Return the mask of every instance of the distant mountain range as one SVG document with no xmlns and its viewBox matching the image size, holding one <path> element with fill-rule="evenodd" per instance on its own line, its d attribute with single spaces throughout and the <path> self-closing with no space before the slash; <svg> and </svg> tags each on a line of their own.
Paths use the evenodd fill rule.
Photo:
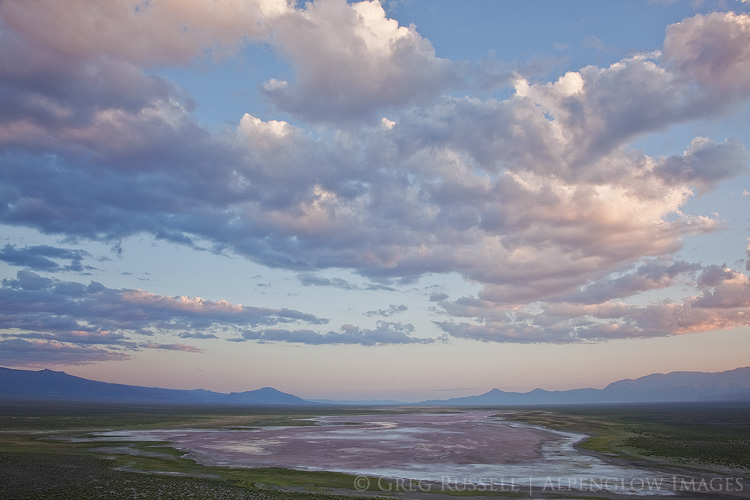
<svg viewBox="0 0 750 500">
<path fill-rule="evenodd" d="M 136 386 L 94 381 L 47 369 L 38 371 L 17 370 L 0 367 L 0 399 L 5 400 L 89 401 L 100 402 L 183 404 L 270 405 L 283 405 L 292 406 L 313 404 L 296 396 L 268 387 L 244 392 L 222 393 L 205 390 L 179 390 Z"/>
<path fill-rule="evenodd" d="M 549 391 L 538 389 L 524 393 L 510 392 L 494 389 L 481 395 L 439 400 L 431 400 L 408 404 L 424 406 L 493 406 L 656 402 L 707 401 L 750 401 L 750 366 L 717 373 L 693 372 L 673 372 L 666 374 L 654 374 L 635 379 L 626 379 L 615 382 L 602 389 L 578 389 L 563 391 Z M 93 381 L 52 370 L 28 371 L 0 367 L 0 400 L 94 401 L 103 402 L 178 404 L 275 405 L 297 406 L 326 404 L 351 405 L 390 405 L 405 404 L 395 401 L 360 401 L 306 400 L 269 387 L 243 392 L 221 393 L 205 390 L 180 390 L 126 385 Z"/>
<path fill-rule="evenodd" d="M 495 389 L 481 395 L 440 400 L 432 400 L 421 403 L 427 405 L 471 406 L 576 404 L 651 402 L 724 401 L 750 401 L 750 366 L 727 371 L 714 373 L 698 372 L 673 372 L 666 374 L 653 374 L 635 379 L 625 379 L 610 384 L 602 389 L 577 389 L 562 391 L 551 391 L 536 389 L 526 393 L 508 392 Z"/>
</svg>

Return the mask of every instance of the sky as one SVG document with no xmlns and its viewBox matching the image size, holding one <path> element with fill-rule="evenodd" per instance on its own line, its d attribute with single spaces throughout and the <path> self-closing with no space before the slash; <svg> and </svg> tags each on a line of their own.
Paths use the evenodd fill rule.
<svg viewBox="0 0 750 500">
<path fill-rule="evenodd" d="M 616 380 L 672 371 L 722 371 L 750 364 L 750 3 L 746 0 L 660 1 L 496 1 L 192 0 L 0 0 L 0 366 L 24 369 L 53 369 L 96 380 L 157 387 L 243 391 L 269 386 L 307 398 L 423 400 L 479 394 L 494 388 L 511 391 L 602 387 Z"/>
</svg>

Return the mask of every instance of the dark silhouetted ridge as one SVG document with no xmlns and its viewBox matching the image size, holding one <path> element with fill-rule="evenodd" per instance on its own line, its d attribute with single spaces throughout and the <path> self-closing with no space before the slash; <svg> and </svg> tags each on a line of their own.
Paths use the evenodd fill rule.
<svg viewBox="0 0 750 500">
<path fill-rule="evenodd" d="M 120 402 L 141 402 L 189 404 L 293 405 L 309 405 L 310 403 L 296 396 L 282 392 L 270 387 L 243 392 L 226 394 L 201 389 L 191 390 L 180 390 L 135 386 L 94 381 L 47 369 L 37 371 L 17 370 L 0 367 L 0 398 L 7 400 L 46 400 Z"/>
<path fill-rule="evenodd" d="M 653 374 L 638 378 L 621 380 L 610 384 L 603 389 L 586 388 L 563 391 L 548 391 L 538 388 L 525 393 L 505 392 L 495 388 L 481 395 L 439 400 L 430 400 L 420 403 L 430 405 L 470 406 L 574 404 L 620 403 L 682 402 L 703 401 L 750 401 L 750 366 L 727 371 L 714 373 L 698 372 L 673 372 L 665 374 Z"/>
</svg>

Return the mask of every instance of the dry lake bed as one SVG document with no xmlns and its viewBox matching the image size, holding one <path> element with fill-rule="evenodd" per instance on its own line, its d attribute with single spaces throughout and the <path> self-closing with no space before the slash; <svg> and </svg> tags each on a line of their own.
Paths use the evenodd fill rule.
<svg viewBox="0 0 750 500">
<path fill-rule="evenodd" d="M 425 489 L 497 491 L 514 488 L 572 491 L 598 491 L 631 495 L 672 495 L 675 489 L 674 478 L 643 469 L 613 465 L 598 458 L 580 453 L 574 446 L 586 436 L 502 420 L 497 411 L 468 411 L 452 413 L 394 413 L 315 417 L 308 420 L 316 425 L 218 429 L 121 430 L 96 433 L 93 439 L 119 441 L 166 441 L 195 461 L 208 466 L 239 467 L 277 467 L 304 470 L 337 471 L 364 477 L 354 487 L 369 486 L 380 477 Z"/>
<path fill-rule="evenodd" d="M 750 500 L 750 405 L 742 403 L 647 405 L 551 408 L 343 408 L 189 407 L 45 402 L 0 404 L 0 498 L 84 499 L 117 498 L 284 500 L 356 500 L 360 498 L 407 498 L 413 500 L 442 500 L 465 496 L 488 498 L 633 500 L 638 499 L 701 500 L 705 499 Z"/>
</svg>

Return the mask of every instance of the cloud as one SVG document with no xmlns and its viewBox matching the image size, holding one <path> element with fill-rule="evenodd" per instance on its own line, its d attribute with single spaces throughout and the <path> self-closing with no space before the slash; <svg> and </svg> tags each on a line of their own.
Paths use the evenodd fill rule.
<svg viewBox="0 0 750 500">
<path fill-rule="evenodd" d="M 410 282 L 432 273 L 456 273 L 481 287 L 477 295 L 449 303 L 443 294 L 431 298 L 453 317 L 440 325 L 452 335 L 523 342 L 527 339 L 590 339 L 621 335 L 661 335 L 667 327 L 647 328 L 646 319 L 657 322 L 670 312 L 690 316 L 677 332 L 713 325 L 708 316 L 735 297 L 737 285 L 702 291 L 699 300 L 627 309 L 618 329 L 596 315 L 614 314 L 622 297 L 671 283 L 697 272 L 691 263 L 646 264 L 671 257 L 682 248 L 684 237 L 712 232 L 722 225 L 713 215 L 685 213 L 687 201 L 746 171 L 748 154 L 738 139 L 695 137 L 681 154 L 661 159 L 630 148 L 631 140 L 690 120 L 710 118 L 748 100 L 748 15 L 721 12 L 690 18 L 668 28 L 662 53 L 635 54 L 606 67 L 587 66 L 545 83 L 514 77 L 515 94 L 503 100 L 443 95 L 455 80 L 455 65 L 439 58 L 415 27 L 397 26 L 376 2 L 317 1 L 297 10 L 284 2 L 251 2 L 227 6 L 191 1 L 178 10 L 175 2 L 99 5 L 78 1 L 36 9 L 35 3 L 7 0 L 0 4 L 0 58 L 7 62 L 0 83 L 0 222 L 75 239 L 93 239 L 113 244 L 136 233 L 212 251 L 238 254 L 263 265 L 294 270 L 303 285 L 354 287 L 348 280 L 321 277 L 318 271 L 344 268 L 374 281 L 367 288 Z M 260 340 L 310 338 L 311 343 L 364 343 L 373 338 L 412 339 L 403 328 L 321 332 L 286 326 L 296 322 L 319 325 L 325 320 L 296 311 L 241 307 L 232 304 L 49 280 L 38 275 L 20 274 L 0 290 L 9 300 L 3 325 L 56 336 L 68 332 L 207 332 L 245 328 Z M 210 51 L 223 52 L 255 39 L 272 44 L 290 61 L 295 80 L 269 80 L 264 93 L 280 110 L 294 114 L 295 123 L 245 114 L 234 129 L 212 134 L 193 120 L 190 98 L 148 68 L 188 63 Z M 74 265 L 78 260 L 41 247 L 10 247 L 3 250 L 3 257 L 42 271 L 61 259 Z M 592 311 L 575 320 L 559 314 L 564 302 Z M 111 29 L 92 32 L 98 18 L 112 23 Z"/>
<path fill-rule="evenodd" d="M 87 285 L 43 277 L 31 271 L 21 269 L 14 280 L 4 279 L 0 288 L 0 329 L 4 330 L 4 342 L 13 340 L 24 341 L 9 344 L 31 349 L 35 345 L 42 345 L 48 353 L 58 348 L 63 353 L 80 354 L 83 361 L 87 352 L 97 359 L 109 350 L 137 350 L 143 348 L 180 350 L 194 352 L 203 351 L 192 346 L 152 342 L 138 343 L 131 339 L 136 335 L 175 334 L 182 338 L 218 338 L 216 334 L 228 330 L 240 331 L 252 327 L 288 324 L 322 325 L 328 321 L 310 314 L 288 309 L 273 309 L 244 306 L 223 301 L 211 301 L 196 297 L 168 297 L 141 290 L 108 288 L 94 281 Z M 22 354 L 23 360 L 31 356 L 24 350 Z"/>
<path fill-rule="evenodd" d="M 7 244 L 0 252 L 0 260 L 4 261 L 12 265 L 19 266 L 42 271 L 72 271 L 81 272 L 85 269 L 82 264 L 83 258 L 91 256 L 88 252 L 78 249 L 74 250 L 42 245 L 20 248 L 10 244 Z M 54 260 L 70 261 L 68 265 L 61 265 Z"/>
<path fill-rule="evenodd" d="M 0 327 L 4 332 L 0 337 L 0 345 L 9 347 L 3 358 L 14 364 L 44 363 L 58 352 L 66 365 L 112 359 L 126 359 L 130 352 L 145 349 L 171 350 L 200 353 L 205 350 L 188 344 L 135 340 L 136 336 L 175 335 L 184 339 L 217 339 L 233 332 L 240 333 L 242 340 L 312 344 L 354 344 L 368 346 L 387 344 L 431 343 L 436 339 L 413 337 L 414 327 L 410 324 L 378 321 L 376 328 L 368 329 L 345 324 L 337 331 L 318 332 L 311 329 L 286 329 L 280 325 L 324 325 L 328 320 L 294 310 L 251 307 L 222 301 L 211 301 L 196 297 L 167 297 L 142 290 L 111 289 L 92 281 L 89 285 L 43 277 L 31 271 L 20 270 L 15 280 L 4 279 L 0 288 Z M 39 355 L 35 358 L 34 353 L 37 346 Z M 393 306 L 394 311 L 403 309 Z"/>
<path fill-rule="evenodd" d="M 671 184 L 686 184 L 697 187 L 701 191 L 706 191 L 715 187 L 718 182 L 739 175 L 747 170 L 748 156 L 744 147 L 737 139 L 729 139 L 722 144 L 717 144 L 709 139 L 702 137 L 696 137 L 691 143 L 690 147 L 685 151 L 682 157 L 671 157 L 661 162 L 655 167 L 655 172 Z"/>
<path fill-rule="evenodd" d="M 215 334 L 198 332 L 183 332 L 178 335 L 181 338 L 204 339 L 214 339 L 219 338 Z"/>
<path fill-rule="evenodd" d="M 314 273 L 308 272 L 300 273 L 297 276 L 298 282 L 304 286 L 316 286 L 331 287 L 346 290 L 373 290 L 394 291 L 395 289 L 383 283 L 369 283 L 362 285 L 354 284 L 341 278 L 326 278 Z"/>
<path fill-rule="evenodd" d="M 429 41 L 421 37 L 414 26 L 399 26 L 397 21 L 387 17 L 379 1 L 366 1 L 349 4 L 344 0 L 319 0 L 305 4 L 305 9 L 289 11 L 269 22 L 273 32 L 272 42 L 289 60 L 294 68 L 296 81 L 290 82 L 273 79 L 266 82 L 264 90 L 268 97 L 279 109 L 290 112 L 309 120 L 334 122 L 365 118 L 376 119 L 380 110 L 422 102 L 435 96 L 447 86 L 459 81 L 453 65 L 448 61 L 437 57 Z"/>
<path fill-rule="evenodd" d="M 53 50 L 63 57 L 82 59 L 96 58 L 101 55 L 139 65 L 152 66 L 167 63 L 186 63 L 210 50 L 221 54 L 248 39 L 261 39 L 269 36 L 263 20 L 287 9 L 285 0 L 264 0 L 240 2 L 207 2 L 199 0 L 162 0 L 158 2 L 135 0 L 121 0 L 103 3 L 92 3 L 85 0 L 70 0 L 64 6 L 52 0 L 41 0 L 32 6 L 22 1 L 7 1 L 0 4 L 0 14 L 4 23 L 23 34 L 33 45 Z"/>
<path fill-rule="evenodd" d="M 335 278 L 331 279 L 322 277 L 314 273 L 301 273 L 297 275 L 298 282 L 305 286 L 321 286 L 332 287 L 347 290 L 357 289 L 358 287 L 340 278 Z"/>
<path fill-rule="evenodd" d="M 406 312 L 409 308 L 405 305 L 396 305 L 392 304 L 386 309 L 373 310 L 363 313 L 367 316 L 378 316 L 389 317 Z"/>
<path fill-rule="evenodd" d="M 89 346 L 77 346 L 53 341 L 14 339 L 0 339 L 0 362 L 6 366 L 39 366 L 46 367 L 52 364 L 59 365 L 75 365 L 109 361 L 119 361 L 129 359 L 130 354 Z"/>
<path fill-rule="evenodd" d="M 587 304 L 603 303 L 615 299 L 629 297 L 642 292 L 667 288 L 674 285 L 677 277 L 694 274 L 701 269 L 701 265 L 680 261 L 673 262 L 651 261 L 642 264 L 632 271 L 616 273 L 598 281 L 590 283 L 579 291 L 565 297 L 566 300 Z"/>
<path fill-rule="evenodd" d="M 379 321 L 376 328 L 372 329 L 361 328 L 353 325 L 343 325 L 339 331 L 329 331 L 321 334 L 311 330 L 293 330 L 274 328 L 260 330 L 247 331 L 242 333 L 242 339 L 268 342 L 302 343 L 310 345 L 342 345 L 340 344 L 371 346 L 397 344 L 427 344 L 436 342 L 436 339 L 415 337 L 411 335 L 414 330 L 413 325 L 408 324 Z"/>
<path fill-rule="evenodd" d="M 466 297 L 453 303 L 445 302 L 441 304 L 452 316 L 474 317 L 474 322 L 439 321 L 435 323 L 450 336 L 490 342 L 539 343 L 566 343 L 597 342 L 615 339 L 678 335 L 750 325 L 747 311 L 750 306 L 750 277 L 729 268 L 713 265 L 704 267 L 678 262 L 668 266 L 658 263 L 647 264 L 606 284 L 590 287 L 577 296 L 570 296 L 561 301 L 533 303 L 529 306 L 512 310 L 497 310 L 492 303 Z M 632 305 L 619 300 L 611 301 L 608 297 L 626 297 L 645 290 L 659 289 L 674 285 L 676 277 L 692 275 L 699 294 L 685 297 L 680 304 L 669 300 L 661 300 L 642 305 Z M 597 292 L 603 292 L 599 300 L 574 302 L 576 298 L 586 300 Z M 615 289 L 619 289 L 619 293 L 606 293 Z"/>
<path fill-rule="evenodd" d="M 592 35 L 586 35 L 581 42 L 582 47 L 593 49 L 599 51 L 606 51 L 607 47 L 600 38 Z"/>
<path fill-rule="evenodd" d="M 715 12 L 707 15 L 697 15 L 668 27 L 664 44 L 665 59 L 686 77 L 699 84 L 702 91 L 718 100 L 726 100 L 728 96 L 745 96 L 750 90 L 750 69 L 746 63 L 750 57 L 750 48 L 747 43 L 750 33 L 750 15 L 731 12 Z"/>
<path fill-rule="evenodd" d="M 138 347 L 147 349 L 168 350 L 172 350 L 185 352 L 200 353 L 205 351 L 190 345 L 182 344 L 167 344 L 145 343 L 140 343 Z"/>
</svg>

